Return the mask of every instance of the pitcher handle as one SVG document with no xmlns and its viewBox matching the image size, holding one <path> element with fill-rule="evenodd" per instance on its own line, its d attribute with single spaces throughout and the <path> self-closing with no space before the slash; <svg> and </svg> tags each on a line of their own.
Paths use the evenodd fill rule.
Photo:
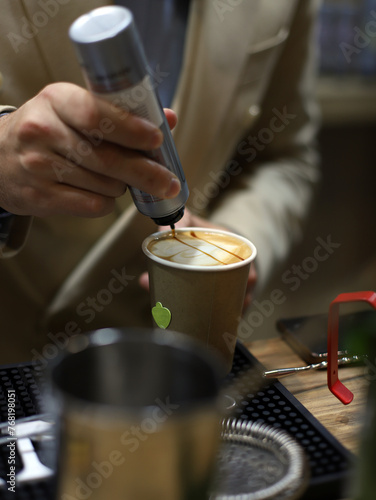
<svg viewBox="0 0 376 500">
<path fill-rule="evenodd" d="M 328 365 L 327 370 L 328 386 L 331 392 L 344 404 L 348 404 L 353 400 L 354 394 L 338 379 L 338 340 L 339 318 L 339 307 L 340 303 L 363 301 L 369 303 L 372 307 L 376 309 L 376 293 L 372 291 L 360 291 L 362 292 L 343 293 L 337 296 L 331 303 L 329 308 L 328 327 Z"/>
</svg>

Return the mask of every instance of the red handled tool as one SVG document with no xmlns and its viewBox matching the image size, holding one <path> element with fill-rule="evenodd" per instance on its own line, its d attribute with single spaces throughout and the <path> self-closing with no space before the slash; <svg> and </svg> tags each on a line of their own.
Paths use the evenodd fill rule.
<svg viewBox="0 0 376 500">
<path fill-rule="evenodd" d="M 363 292 L 343 293 L 337 296 L 337 298 L 332 301 L 329 308 L 328 329 L 328 366 L 327 370 L 328 386 L 331 392 L 344 404 L 349 404 L 353 399 L 353 393 L 338 379 L 338 340 L 339 318 L 339 307 L 340 303 L 363 301 L 369 303 L 372 307 L 376 309 L 376 292 L 370 291 L 361 291 Z"/>
</svg>

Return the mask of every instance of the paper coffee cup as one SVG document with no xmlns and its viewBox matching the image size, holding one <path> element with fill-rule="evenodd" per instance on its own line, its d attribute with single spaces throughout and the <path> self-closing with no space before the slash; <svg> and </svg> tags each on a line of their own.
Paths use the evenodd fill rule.
<svg viewBox="0 0 376 500">
<path fill-rule="evenodd" d="M 241 316 L 250 266 L 257 253 L 255 246 L 245 238 L 230 232 L 201 228 L 181 228 L 175 230 L 175 238 L 171 230 L 155 233 L 144 240 L 142 247 L 147 257 L 150 283 L 151 311 L 154 323 L 160 328 L 169 329 L 186 334 L 202 342 L 221 356 L 224 362 L 226 373 L 231 370 L 236 341 L 238 323 Z"/>
</svg>

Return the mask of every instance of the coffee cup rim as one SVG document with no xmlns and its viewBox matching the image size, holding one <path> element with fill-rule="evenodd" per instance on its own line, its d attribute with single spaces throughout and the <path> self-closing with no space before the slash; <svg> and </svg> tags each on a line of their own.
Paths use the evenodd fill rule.
<svg viewBox="0 0 376 500">
<path fill-rule="evenodd" d="M 174 229 L 176 232 L 197 231 L 195 232 L 222 234 L 234 237 L 246 243 L 251 249 L 251 255 L 242 261 L 224 265 L 203 266 L 184 264 L 178 263 L 166 260 L 153 254 L 148 248 L 150 242 L 172 232 L 171 229 L 155 232 L 145 238 L 142 244 L 142 249 L 145 255 L 152 260 L 165 266 L 183 270 L 206 272 L 210 272 L 227 271 L 250 264 L 256 258 L 257 250 L 254 244 L 248 239 L 240 235 L 230 231 L 200 227 L 182 227 Z"/>
</svg>

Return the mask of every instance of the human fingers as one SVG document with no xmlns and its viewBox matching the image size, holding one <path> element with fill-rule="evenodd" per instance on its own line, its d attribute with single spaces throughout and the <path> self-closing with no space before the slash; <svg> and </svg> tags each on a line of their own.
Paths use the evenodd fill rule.
<svg viewBox="0 0 376 500">
<path fill-rule="evenodd" d="M 104 176 L 141 190 L 154 196 L 164 198 L 173 198 L 180 192 L 181 186 L 178 178 L 163 166 L 145 155 L 137 151 L 121 147 L 115 144 L 105 141 L 93 148 L 88 141 L 72 136 L 70 140 L 70 152 L 64 156 L 64 149 L 59 147 L 61 168 L 61 181 L 72 184 L 76 177 L 73 171 L 71 167 L 72 162 L 82 169 Z M 78 150 L 82 152 L 85 147 L 88 154 L 77 154 Z"/>
<path fill-rule="evenodd" d="M 54 152 L 55 143 L 64 139 L 72 132 L 66 129 L 51 111 L 44 106 L 35 107 L 33 102 L 29 102 L 0 121 L 0 149 L 1 153 L 0 170 L 1 185 L 0 190 L 0 206 L 14 214 L 43 216 L 59 214 L 68 214 L 92 217 L 105 215 L 114 209 L 114 198 L 124 193 L 126 187 L 124 183 L 80 168 L 69 160 L 61 162 L 61 157 Z M 61 175 L 70 170 L 70 182 L 65 183 Z"/>
<path fill-rule="evenodd" d="M 181 186 L 175 175 L 155 161 L 141 154 L 138 149 L 146 150 L 160 146 L 160 131 L 155 126 L 128 113 L 119 114 L 119 110 L 114 111 L 113 107 L 106 102 L 94 99 L 86 90 L 82 96 L 80 90 L 70 86 L 66 89 L 71 91 L 70 105 L 81 105 L 86 100 L 85 108 L 92 111 L 98 107 L 98 115 L 91 125 L 93 126 L 95 121 L 99 121 L 97 128 L 85 129 L 79 128 L 79 122 L 71 119 L 66 110 L 66 106 L 62 107 L 61 97 L 55 97 L 55 86 L 52 92 L 52 101 L 54 106 L 62 118 L 75 127 L 76 137 L 72 134 L 69 146 L 60 147 L 59 152 L 62 157 L 67 156 L 66 150 L 69 149 L 68 155 L 73 157 L 73 161 L 90 170 L 122 181 L 127 184 L 153 195 L 164 198 L 175 197 L 180 191 Z M 166 109 L 167 120 L 171 127 L 175 126 L 177 119 L 175 113 L 171 110 Z M 122 132 L 119 140 L 119 129 Z M 50 88 L 47 95 L 51 94 Z"/>
<path fill-rule="evenodd" d="M 33 189 L 32 202 L 29 214 L 41 217 L 57 215 L 66 215 L 90 218 L 102 217 L 111 213 L 115 207 L 115 197 L 103 195 L 82 189 L 63 184 L 57 184 L 46 186 L 46 189 L 39 189 L 44 185 L 39 182 L 37 188 Z"/>
<path fill-rule="evenodd" d="M 180 190 L 180 185 L 172 174 L 163 167 L 136 151 L 124 148 L 83 131 L 79 132 L 63 123 L 51 107 L 47 98 L 39 95 L 20 108 L 8 122 L 14 125 L 9 127 L 8 139 L 5 139 L 6 147 L 2 152 L 7 151 L 9 171 L 4 177 L 11 180 L 8 185 L 9 189 L 5 189 L 7 201 L 5 208 L 20 214 L 45 215 L 43 210 L 58 211 L 65 213 L 75 207 L 78 215 L 99 216 L 108 211 L 108 207 L 114 204 L 109 200 L 101 200 L 96 196 L 90 201 L 90 194 L 113 198 L 123 194 L 128 183 L 154 195 L 164 197 L 175 196 Z M 54 183 L 70 186 L 76 190 L 54 189 Z M 167 111 L 172 127 L 176 119 L 174 113 Z M 61 200 L 60 196 L 68 196 L 70 201 L 64 209 L 65 200 Z M 81 195 L 83 206 L 78 207 Z"/>
<path fill-rule="evenodd" d="M 21 215 L 34 215 L 41 216 L 58 214 L 58 213 L 89 216 L 99 216 L 108 213 L 113 204 L 111 199 L 122 195 L 126 189 L 126 184 L 122 181 L 81 168 L 67 157 L 63 159 L 60 155 L 53 152 L 59 142 L 68 143 L 74 133 L 68 129 L 44 106 L 35 107 L 34 102 L 29 102 L 1 121 L 0 147 L 3 160 L 0 166 L 2 184 L 0 192 L 1 206 L 14 213 Z M 64 183 L 75 189 L 63 188 Z M 82 197 L 82 208 L 79 202 Z"/>
<path fill-rule="evenodd" d="M 87 137 L 92 138 L 98 145 L 103 141 L 112 142 L 121 146 L 137 150 L 151 150 L 160 146 L 163 140 L 163 135 L 157 126 L 150 122 L 124 110 L 101 98 L 95 96 L 85 89 L 69 83 L 61 83 L 48 86 L 38 95 L 39 99 L 44 99 L 48 101 L 54 111 L 65 124 Z"/>
<path fill-rule="evenodd" d="M 177 116 L 174 111 L 168 108 L 164 108 L 164 112 L 166 116 L 167 121 L 171 130 L 173 130 L 175 127 L 177 123 Z"/>
</svg>

